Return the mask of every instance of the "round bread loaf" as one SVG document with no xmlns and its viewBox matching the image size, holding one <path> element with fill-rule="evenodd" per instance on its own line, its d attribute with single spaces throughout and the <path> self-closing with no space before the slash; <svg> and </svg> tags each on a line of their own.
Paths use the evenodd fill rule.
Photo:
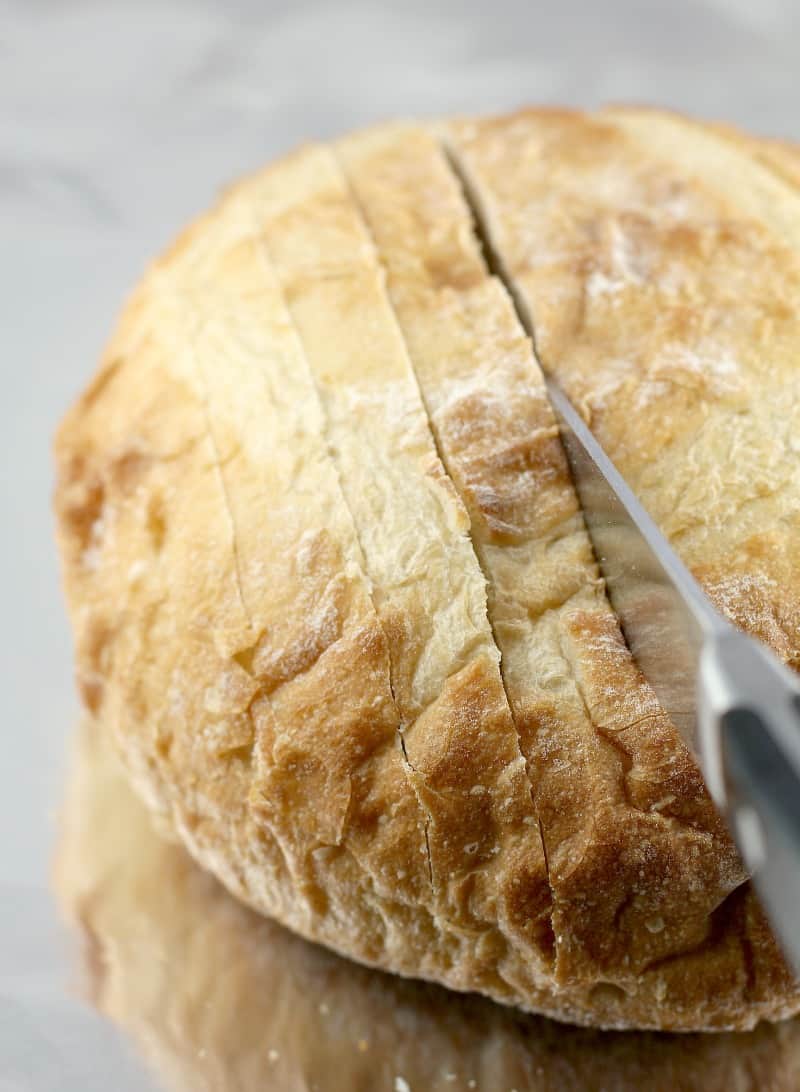
<svg viewBox="0 0 800 1092">
<path fill-rule="evenodd" d="M 303 149 L 237 185 L 153 266 L 130 300 L 96 377 L 62 425 L 57 441 L 59 534 L 84 703 L 109 726 L 135 787 L 171 831 L 240 898 L 302 934 L 361 961 L 582 1024 L 667 1029 L 744 1028 L 800 1010 L 800 999 L 693 760 L 632 662 L 595 565 L 539 367 L 556 374 L 663 529 L 727 615 L 800 667 L 800 371 L 800 197 L 795 150 L 659 113 L 618 109 L 594 116 L 550 110 L 431 126 L 395 124 Z"/>
</svg>

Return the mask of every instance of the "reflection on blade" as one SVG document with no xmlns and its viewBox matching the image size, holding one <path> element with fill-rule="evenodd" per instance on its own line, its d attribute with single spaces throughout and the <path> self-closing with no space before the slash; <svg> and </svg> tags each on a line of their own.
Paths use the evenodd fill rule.
<svg viewBox="0 0 800 1092">
<path fill-rule="evenodd" d="M 634 658 L 687 744 L 698 755 L 696 695 L 700 650 L 704 632 L 728 628 L 614 467 L 563 392 L 552 380 L 548 380 L 548 393 L 555 412 L 593 545 L 615 610 Z"/>
<path fill-rule="evenodd" d="M 734 1088 L 787 1090 L 800 1087 L 800 1023 L 763 1024 L 751 1033 L 678 1035 L 598 1032 L 555 1024 L 480 999 L 370 971 L 305 942 L 240 905 L 176 845 L 159 840 L 111 755 L 101 725 L 81 729 L 65 808 L 57 871 L 59 899 L 86 939 L 86 966 L 95 1005 L 130 1032 L 167 1088 L 198 1092 L 368 1092 L 406 1088 L 413 1092 L 585 1092 L 672 1092 L 679 1088 L 727 1092 Z"/>
</svg>

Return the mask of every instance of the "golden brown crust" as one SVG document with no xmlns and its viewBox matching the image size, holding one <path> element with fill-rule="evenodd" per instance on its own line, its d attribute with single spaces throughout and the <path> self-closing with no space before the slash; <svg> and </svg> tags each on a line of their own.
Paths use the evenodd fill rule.
<svg viewBox="0 0 800 1092">
<path fill-rule="evenodd" d="M 596 1032 L 525 1015 L 476 996 L 465 996 L 358 967 L 296 937 L 237 903 L 181 849 L 155 836 L 144 808 L 131 792 L 109 746 L 105 724 L 84 723 L 77 734 L 60 829 L 55 881 L 60 904 L 83 941 L 83 988 L 96 1007 L 126 1030 L 167 1087 L 195 1092 L 260 1092 L 264 1089 L 373 1092 L 377 1082 L 390 1089 L 400 1077 L 410 1089 L 431 1092 L 643 1092 L 795 1092 L 800 1080 L 800 1025 L 797 1020 L 761 1024 L 753 1032 L 683 1035 Z"/>
<path fill-rule="evenodd" d="M 238 185 L 151 270 L 128 306 L 97 378 L 64 423 L 58 437 L 60 538 L 84 701 L 110 725 L 137 788 L 197 857 L 242 898 L 296 930 L 358 959 L 579 1022 L 672 1028 L 747 1026 L 800 1005 L 693 764 L 630 661 L 595 570 L 535 360 L 502 285 L 488 275 L 455 177 L 433 138 L 419 128 L 386 127 L 328 148 L 311 146 Z M 719 220 L 721 199 L 714 187 L 674 177 L 622 123 L 554 112 L 450 128 L 451 140 L 492 217 L 504 264 L 535 317 L 538 349 L 593 406 L 606 442 L 625 439 L 626 471 L 673 535 L 703 556 L 710 590 L 797 663 L 795 608 L 790 597 L 779 613 L 770 581 L 788 578 L 795 561 L 773 497 L 790 497 L 790 469 L 760 417 L 763 400 L 746 367 L 728 392 L 728 372 L 672 383 L 678 351 L 664 363 L 656 351 L 666 337 L 639 278 L 618 331 L 616 288 L 595 284 L 612 302 L 596 321 L 585 303 L 587 271 L 615 258 L 614 231 L 630 229 L 645 255 L 700 290 L 719 227 L 698 232 L 677 213 L 665 243 L 646 202 L 673 201 Z M 729 262 L 752 241 L 773 292 L 792 264 L 774 234 L 794 213 L 794 190 L 781 180 L 781 204 L 770 223 L 753 220 L 761 191 L 740 198 L 748 228 L 733 231 Z M 775 388 L 786 394 L 791 317 L 778 299 L 768 329 L 736 330 L 749 363 L 757 335 L 776 351 Z M 717 489 L 717 468 L 752 441 L 760 486 L 742 476 Z M 665 328 L 671 348 L 691 348 L 698 323 L 684 302 Z M 700 495 L 681 479 L 681 459 L 696 453 L 712 472 Z M 619 337 L 657 371 L 619 375 Z M 622 429 L 645 382 L 642 434 Z M 710 443 L 692 448 L 688 428 L 702 418 Z M 743 288 L 735 263 L 718 310 Z M 743 419 L 706 413 L 711 394 Z M 698 169 L 708 171 L 709 146 L 693 139 Z M 591 193 L 606 194 L 601 217 Z"/>
</svg>

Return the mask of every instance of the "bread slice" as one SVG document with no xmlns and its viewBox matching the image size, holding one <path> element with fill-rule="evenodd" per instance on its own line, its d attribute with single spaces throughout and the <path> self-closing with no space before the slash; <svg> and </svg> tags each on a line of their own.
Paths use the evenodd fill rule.
<svg viewBox="0 0 800 1092">
<path fill-rule="evenodd" d="M 150 270 L 125 312 L 95 381 L 68 416 L 57 438 L 59 532 L 83 698 L 113 733 L 135 785 L 161 819 L 237 895 L 300 933 L 365 962 L 582 1023 L 671 1028 L 744 1027 L 794 1011 L 800 1001 L 690 759 L 638 676 L 603 596 L 534 357 L 503 285 L 488 273 L 457 179 L 432 134 L 412 126 L 379 130 L 332 147 L 308 147 L 236 186 Z M 677 541 L 702 546 L 708 584 L 725 603 L 724 578 L 755 590 L 741 601 L 791 663 L 791 632 L 765 580 L 790 582 L 791 504 L 752 491 L 768 472 L 783 481 L 795 465 L 781 444 L 779 413 L 765 433 L 766 400 L 748 382 L 728 393 L 725 368 L 661 401 L 646 372 L 610 353 L 617 337 L 647 360 L 660 320 L 644 302 L 629 309 L 623 331 L 608 300 L 589 340 L 577 337 L 585 263 L 611 260 L 593 205 L 601 197 L 612 211 L 631 187 L 643 196 L 634 223 L 648 225 L 646 200 L 714 212 L 715 189 L 680 182 L 617 123 L 568 115 L 524 115 L 510 121 L 450 128 L 453 152 L 499 238 L 496 260 L 532 325 L 544 365 L 554 361 L 578 398 L 595 401 L 599 427 L 660 519 L 681 480 L 678 512 L 692 517 Z M 793 255 L 763 222 L 747 221 L 764 246 L 761 271 L 774 293 Z M 773 403 L 789 397 L 793 381 L 778 350 L 791 340 L 775 314 Z M 692 425 L 710 421 L 702 481 L 689 480 L 680 455 L 692 456 Z M 671 271 L 696 281 L 703 268 L 677 226 Z M 715 484 L 752 440 L 757 474 Z M 743 410 L 724 428 L 707 395 L 714 383 Z M 639 378 L 648 392 L 640 430 L 621 427 L 633 414 Z M 741 292 L 747 276 L 730 253 L 726 292 Z M 539 179 L 540 124 L 554 136 Z M 751 518 L 760 521 L 758 540 L 742 538 Z M 593 289 L 611 298 L 610 269 Z"/>
</svg>

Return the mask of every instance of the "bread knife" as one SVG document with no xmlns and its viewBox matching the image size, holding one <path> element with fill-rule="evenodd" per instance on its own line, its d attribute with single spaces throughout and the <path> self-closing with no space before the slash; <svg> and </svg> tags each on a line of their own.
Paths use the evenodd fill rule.
<svg viewBox="0 0 800 1092">
<path fill-rule="evenodd" d="M 733 626 L 715 607 L 641 504 L 556 381 L 548 377 L 547 386 L 596 556 L 631 653 L 659 700 L 695 756 L 712 797 L 726 821 L 789 963 L 800 975 L 800 679 L 764 645 Z"/>
</svg>

